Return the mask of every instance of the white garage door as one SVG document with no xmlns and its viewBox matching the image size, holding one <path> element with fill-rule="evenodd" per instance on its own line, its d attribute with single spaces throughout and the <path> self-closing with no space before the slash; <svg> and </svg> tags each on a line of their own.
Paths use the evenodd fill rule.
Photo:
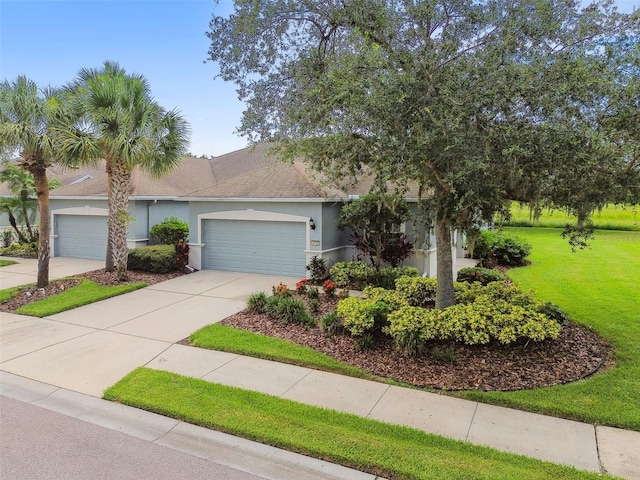
<svg viewBox="0 0 640 480">
<path fill-rule="evenodd" d="M 56 255 L 68 257 L 99 260 L 104 260 L 106 256 L 107 237 L 108 233 L 106 216 L 72 215 L 55 215 L 57 226 Z"/>
<path fill-rule="evenodd" d="M 202 268 L 244 272 L 301 276 L 305 276 L 306 257 L 304 252 L 306 247 L 306 224 L 299 222 L 274 222 L 231 220 L 205 220 L 203 224 L 203 237 L 205 243 Z"/>
</svg>

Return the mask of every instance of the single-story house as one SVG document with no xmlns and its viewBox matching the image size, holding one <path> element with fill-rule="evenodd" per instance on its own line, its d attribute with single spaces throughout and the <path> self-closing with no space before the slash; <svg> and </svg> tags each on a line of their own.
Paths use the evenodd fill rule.
<svg viewBox="0 0 640 480">
<path fill-rule="evenodd" d="M 145 173 L 136 169 L 132 179 L 129 208 L 132 221 L 129 226 L 128 244 L 132 248 L 148 245 L 150 227 L 170 216 L 178 217 L 189 223 L 190 265 L 197 269 L 213 269 L 297 276 L 306 276 L 305 267 L 313 256 L 324 258 L 328 263 L 356 258 L 356 251 L 349 242 L 349 235 L 335 226 L 343 204 L 368 192 L 370 185 L 366 181 L 342 190 L 325 188 L 301 162 L 283 163 L 267 157 L 267 145 L 258 145 L 213 158 L 185 158 L 179 168 L 158 180 L 153 180 Z M 107 239 L 107 195 L 104 168 L 100 165 L 81 181 L 71 182 L 50 192 L 50 201 L 52 221 L 52 255 L 96 259 L 104 259 Z M 432 236 L 405 264 L 414 265 L 424 274 L 435 275 L 435 243 Z M 454 244 L 454 254 L 459 256 L 465 253 Z"/>
</svg>

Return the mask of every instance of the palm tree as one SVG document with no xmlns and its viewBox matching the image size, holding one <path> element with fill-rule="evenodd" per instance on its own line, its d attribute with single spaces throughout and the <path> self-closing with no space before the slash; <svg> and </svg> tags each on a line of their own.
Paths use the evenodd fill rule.
<svg viewBox="0 0 640 480">
<path fill-rule="evenodd" d="M 166 111 L 153 100 L 148 82 L 143 75 L 128 75 L 117 63 L 106 62 L 100 70 L 84 69 L 79 72 L 78 79 L 68 87 L 74 100 L 75 108 L 80 120 L 59 129 L 60 139 L 58 144 L 66 162 L 73 163 L 93 161 L 104 157 L 106 164 L 109 219 L 108 225 L 109 235 L 105 267 L 107 271 L 115 270 L 118 281 L 127 280 L 127 237 L 129 216 L 128 206 L 131 177 L 134 168 L 138 167 L 157 177 L 169 172 L 177 166 L 188 145 L 189 126 L 177 110 Z"/>
<path fill-rule="evenodd" d="M 37 241 L 37 235 L 32 226 L 36 218 L 38 206 L 36 198 L 36 194 L 34 178 L 26 171 L 21 169 L 13 163 L 7 162 L 3 162 L 2 170 L 0 170 L 0 183 L 5 183 L 11 193 L 11 196 L 0 198 L 0 211 L 6 213 L 20 243 L 29 243 Z M 58 179 L 48 180 L 48 185 L 49 191 L 62 185 Z M 18 223 L 24 224 L 26 230 L 26 234 L 18 227 Z"/>
<path fill-rule="evenodd" d="M 46 169 L 57 160 L 53 141 L 52 126 L 61 108 L 61 101 L 54 91 L 49 89 L 40 92 L 36 84 L 24 76 L 20 76 L 12 82 L 6 81 L 0 82 L 0 150 L 5 153 L 19 152 L 20 158 L 17 163 L 18 167 L 29 173 L 33 176 L 40 221 L 40 232 L 38 244 L 38 271 L 37 286 L 43 288 L 49 284 L 50 229 L 49 190 Z"/>
</svg>

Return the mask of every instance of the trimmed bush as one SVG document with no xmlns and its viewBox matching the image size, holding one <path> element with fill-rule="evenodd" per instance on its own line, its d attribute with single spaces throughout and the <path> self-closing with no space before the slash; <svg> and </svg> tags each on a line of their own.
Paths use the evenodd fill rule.
<svg viewBox="0 0 640 480">
<path fill-rule="evenodd" d="M 379 302 L 368 299 L 353 297 L 339 301 L 337 308 L 337 312 L 342 321 L 344 328 L 350 332 L 352 336 L 359 337 L 372 332 L 378 327 L 382 327 L 386 322 L 388 311 L 388 306 L 383 302 Z"/>
<path fill-rule="evenodd" d="M 351 288 L 361 290 L 370 285 L 389 289 L 394 289 L 396 279 L 407 276 L 418 276 L 420 272 L 414 267 L 382 267 L 378 270 L 374 267 L 360 261 L 351 261 L 347 262 L 338 262 L 332 266 L 330 270 L 331 278 L 339 288 Z"/>
<path fill-rule="evenodd" d="M 411 357 L 418 356 L 424 352 L 427 341 L 436 338 L 438 333 L 436 325 L 436 320 L 438 316 L 438 311 L 424 308 L 409 306 L 404 306 L 389 314 L 387 318 L 389 323 L 385 330 L 394 340 L 396 347 L 404 356 Z"/>
<path fill-rule="evenodd" d="M 127 268 L 131 270 L 155 273 L 168 273 L 176 270 L 177 268 L 175 247 L 172 245 L 155 245 L 129 250 Z"/>
<path fill-rule="evenodd" d="M 486 285 L 491 282 L 497 282 L 504 281 L 505 277 L 497 270 L 479 267 L 467 267 L 469 268 L 464 268 L 458 271 L 457 278 L 457 282 L 467 282 L 469 283 L 478 282 L 483 285 Z"/>
<path fill-rule="evenodd" d="M 408 306 L 407 300 L 399 296 L 397 292 L 393 290 L 389 290 L 379 287 L 368 286 L 362 291 L 366 298 L 374 302 L 384 302 L 387 306 L 390 313 L 404 306 Z"/>
<path fill-rule="evenodd" d="M 172 216 L 153 226 L 150 231 L 150 236 L 153 243 L 163 245 L 175 245 L 179 240 L 183 240 L 187 238 L 189 234 L 189 224 L 174 216 Z"/>
<path fill-rule="evenodd" d="M 435 278 L 423 277 L 399 277 L 395 283 L 397 292 L 400 297 L 405 299 L 409 305 L 417 307 L 430 307 L 435 306 L 437 282 Z"/>
<path fill-rule="evenodd" d="M 526 258 L 531 252 L 532 246 L 521 237 L 507 233 L 497 231 L 483 230 L 480 234 L 476 242 L 474 250 L 474 257 L 483 260 L 490 262 L 496 262 L 503 265 L 517 266 L 526 264 Z"/>
</svg>

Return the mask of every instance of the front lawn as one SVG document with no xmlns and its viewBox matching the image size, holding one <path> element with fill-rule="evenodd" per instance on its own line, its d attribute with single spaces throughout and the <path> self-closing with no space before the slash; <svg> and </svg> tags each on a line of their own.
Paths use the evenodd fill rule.
<svg viewBox="0 0 640 480">
<path fill-rule="evenodd" d="M 15 264 L 17 263 L 16 261 L 1 259 L 0 260 L 0 267 L 3 267 Z"/>
<path fill-rule="evenodd" d="M 268 395 L 216 384 L 171 373 L 139 368 L 105 391 L 104 398 L 188 422 L 337 463 L 392 479 L 592 479 L 601 478 L 600 475 L 487 448 L 430 434 L 414 429 L 393 425 L 348 414 L 311 406 Z"/>
<path fill-rule="evenodd" d="M 511 232 L 521 235 L 533 244 L 530 266 L 509 271 L 509 276 L 526 288 L 533 288 L 539 297 L 556 303 L 569 313 L 572 319 L 595 330 L 614 346 L 617 366 L 588 379 L 560 386 L 517 392 L 467 392 L 465 398 L 574 419 L 591 423 L 640 430 L 640 266 L 640 232 L 598 231 L 589 249 L 574 253 L 560 235 L 560 229 L 524 228 L 509 228 Z"/>
</svg>

